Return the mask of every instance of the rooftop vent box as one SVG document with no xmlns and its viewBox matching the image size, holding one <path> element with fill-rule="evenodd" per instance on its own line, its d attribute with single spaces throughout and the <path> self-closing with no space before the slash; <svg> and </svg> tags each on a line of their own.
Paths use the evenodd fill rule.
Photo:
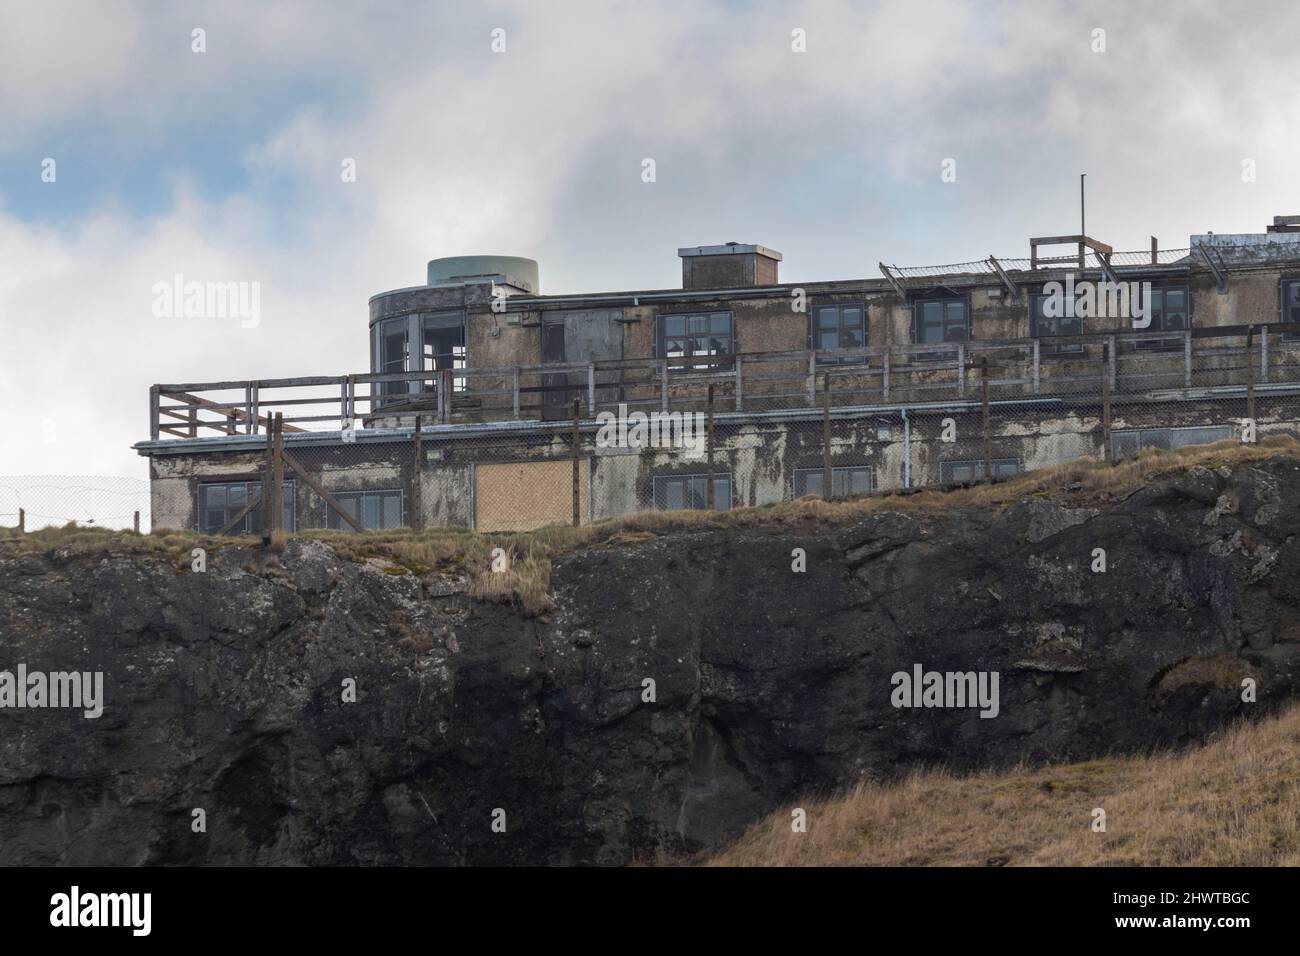
<svg viewBox="0 0 1300 956">
<path fill-rule="evenodd" d="M 702 246 L 679 248 L 678 253 L 682 260 L 683 290 L 695 290 L 741 288 L 779 284 L 778 266 L 783 257 L 781 253 L 760 245 L 730 242 L 723 245 Z"/>
<path fill-rule="evenodd" d="M 507 287 L 509 291 L 527 294 L 539 294 L 539 266 L 535 260 L 516 256 L 457 256 L 429 260 L 427 267 L 427 285 L 431 287 L 463 285 L 488 282 Z"/>
</svg>

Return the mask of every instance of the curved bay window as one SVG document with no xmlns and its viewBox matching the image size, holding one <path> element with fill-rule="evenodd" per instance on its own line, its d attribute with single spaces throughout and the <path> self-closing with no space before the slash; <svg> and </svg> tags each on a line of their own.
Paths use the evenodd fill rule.
<svg viewBox="0 0 1300 956">
<path fill-rule="evenodd" d="M 375 323 L 372 328 L 372 371 L 377 373 L 426 372 L 439 372 L 446 369 L 465 369 L 467 360 L 464 313 L 456 312 L 417 313 L 386 318 Z M 379 383 L 374 393 L 381 397 L 381 404 L 387 404 L 436 390 L 437 375 L 431 375 L 429 380 Z M 467 385 L 464 376 L 452 379 L 454 391 L 464 391 Z"/>
</svg>

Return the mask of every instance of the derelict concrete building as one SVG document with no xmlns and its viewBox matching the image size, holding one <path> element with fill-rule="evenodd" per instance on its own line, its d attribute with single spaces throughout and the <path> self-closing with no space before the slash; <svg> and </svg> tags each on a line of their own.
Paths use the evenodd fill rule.
<svg viewBox="0 0 1300 956">
<path fill-rule="evenodd" d="M 681 289 L 542 295 L 537 262 L 517 257 L 460 257 L 430 261 L 425 284 L 376 294 L 369 301 L 369 369 L 350 375 L 162 384 L 150 390 L 150 437 L 134 447 L 149 459 L 153 526 L 245 531 L 259 527 L 259 509 L 239 514 L 257 496 L 265 471 L 268 416 L 283 414 L 285 447 L 304 472 L 288 474 L 281 504 L 285 528 L 349 527 L 336 506 L 365 528 L 450 526 L 519 530 L 577 519 L 587 521 L 653 508 L 754 506 L 822 492 L 828 475 L 835 496 L 962 482 L 1090 457 L 1125 457 L 1146 448 L 1300 431 L 1300 217 L 1279 217 L 1261 234 L 1192 236 L 1186 248 L 1118 252 L 1086 235 L 1031 238 L 1028 257 L 919 268 L 880 265 L 878 279 L 781 283 L 779 251 L 735 243 L 681 248 Z M 601 432 L 608 422 L 698 415 L 712 420 L 712 440 L 639 442 Z"/>
</svg>

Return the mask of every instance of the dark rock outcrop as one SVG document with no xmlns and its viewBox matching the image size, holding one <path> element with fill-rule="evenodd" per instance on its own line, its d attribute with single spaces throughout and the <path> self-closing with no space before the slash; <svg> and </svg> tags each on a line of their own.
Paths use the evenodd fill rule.
<svg viewBox="0 0 1300 956">
<path fill-rule="evenodd" d="M 1195 469 L 1108 503 L 1033 498 L 1002 511 L 882 512 L 849 527 L 756 527 L 671 534 L 642 544 L 594 549 L 557 560 L 552 579 L 556 608 L 547 620 L 525 619 L 506 607 L 478 604 L 444 584 L 341 559 L 320 542 L 295 542 L 276 560 L 236 548 L 209 555 L 206 574 L 158 557 L 86 555 L 60 551 L 0 560 L 0 670 L 103 671 L 104 715 L 89 720 L 76 710 L 0 709 L 0 864 L 264 864 L 616 863 L 715 844 L 799 795 L 938 761 L 963 768 L 1136 751 L 1200 740 L 1236 715 L 1262 713 L 1300 690 L 1300 461 L 1282 458 L 1230 470 Z M 895 708 L 891 674 L 924 670 L 998 673 L 998 716 L 982 719 L 976 709 Z M 1259 703 L 1242 702 L 1244 679 L 1255 680 Z M 806 552 L 806 572 L 793 572 L 794 548 Z M 343 701 L 346 681 L 355 681 L 356 703 Z M 504 811 L 505 833 L 493 832 L 495 810 Z M 194 832 L 195 809 L 204 810 L 206 830 Z M 1092 570 L 1098 548 L 1105 552 L 1106 571 Z"/>
</svg>

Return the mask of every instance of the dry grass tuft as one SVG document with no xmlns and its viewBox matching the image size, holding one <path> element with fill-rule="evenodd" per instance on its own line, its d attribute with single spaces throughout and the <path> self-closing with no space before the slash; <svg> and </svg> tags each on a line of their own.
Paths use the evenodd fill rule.
<svg viewBox="0 0 1300 956">
<path fill-rule="evenodd" d="M 892 784 L 863 783 L 844 796 L 800 802 L 807 813 L 807 833 L 792 833 L 789 809 L 753 826 L 736 844 L 706 861 L 706 866 L 958 865 L 1098 866 L 1103 865 L 1193 866 L 1300 866 L 1300 705 L 1277 716 L 1229 728 L 1204 747 L 1184 751 L 958 777 L 943 770 L 924 770 Z M 1107 832 L 1092 832 L 1094 808 L 1105 809 Z"/>
</svg>

